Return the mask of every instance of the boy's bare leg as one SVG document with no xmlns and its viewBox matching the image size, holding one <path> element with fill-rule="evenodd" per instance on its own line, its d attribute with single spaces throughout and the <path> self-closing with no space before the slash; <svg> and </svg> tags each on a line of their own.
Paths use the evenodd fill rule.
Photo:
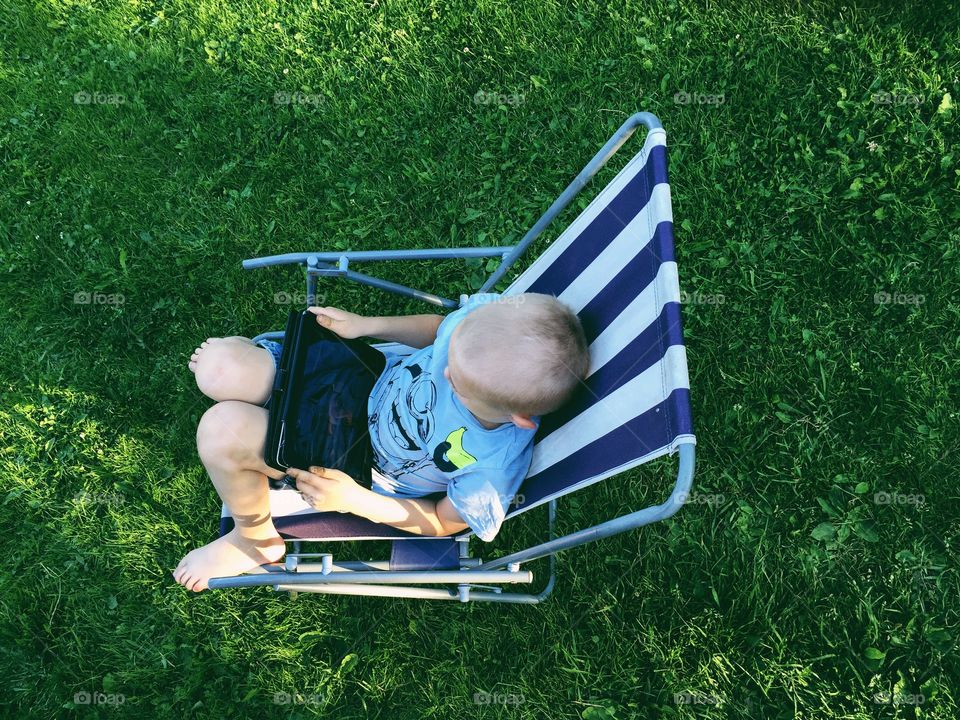
<svg viewBox="0 0 960 720">
<path fill-rule="evenodd" d="M 276 367 L 270 351 L 254 344 L 251 339 L 241 336 L 231 336 L 222 338 L 209 338 L 195 350 L 188 364 L 189 369 L 194 372 L 199 390 L 216 401 L 237 400 L 257 405 L 263 405 L 271 395 Z"/>
<path fill-rule="evenodd" d="M 264 408 L 238 401 L 224 401 L 211 406 L 201 418 L 197 432 L 198 452 L 218 493 L 235 521 L 235 527 L 230 533 L 187 554 L 180 562 L 173 574 L 177 582 L 194 591 L 204 590 L 210 577 L 231 576 L 254 569 L 258 565 L 279 561 L 285 554 L 284 542 L 275 528 L 270 513 L 268 487 L 265 475 L 280 479 L 285 474 L 267 466 L 263 460 L 268 411 Z"/>
</svg>

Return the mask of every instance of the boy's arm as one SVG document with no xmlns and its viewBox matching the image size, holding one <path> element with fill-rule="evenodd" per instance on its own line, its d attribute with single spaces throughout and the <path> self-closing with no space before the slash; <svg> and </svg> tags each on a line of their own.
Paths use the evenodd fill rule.
<svg viewBox="0 0 960 720">
<path fill-rule="evenodd" d="M 438 328 L 445 316 L 430 314 L 423 315 L 401 316 L 369 317 L 363 317 L 364 331 L 363 336 L 374 337 L 390 342 L 397 342 L 415 348 L 422 348 L 433 344 L 436 338 Z"/>
<path fill-rule="evenodd" d="M 307 309 L 316 315 L 319 324 L 345 338 L 372 337 L 388 341 L 401 343 L 414 348 L 422 348 L 432 344 L 436 337 L 437 330 L 444 317 L 430 314 L 406 316 L 367 317 L 332 307 L 311 307 Z"/>
<path fill-rule="evenodd" d="M 420 535 L 429 536 L 445 536 L 465 530 L 469 527 L 462 519 L 446 495 L 438 501 L 422 498 L 405 499 L 385 496 L 357 485 L 357 493 L 347 507 L 347 511 L 370 520 Z"/>
<path fill-rule="evenodd" d="M 346 474 L 336 469 L 313 466 L 307 471 L 295 468 L 288 468 L 287 473 L 296 479 L 298 488 L 311 506 L 319 510 L 347 512 L 419 535 L 430 536 L 445 536 L 465 530 L 469 527 L 456 511 L 448 497 L 436 501 L 424 498 L 413 498 L 409 499 L 388 497 L 362 487 Z"/>
</svg>

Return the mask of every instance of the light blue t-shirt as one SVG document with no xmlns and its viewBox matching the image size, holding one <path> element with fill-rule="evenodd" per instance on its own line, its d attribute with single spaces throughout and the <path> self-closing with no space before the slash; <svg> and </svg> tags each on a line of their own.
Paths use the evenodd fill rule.
<svg viewBox="0 0 960 720">
<path fill-rule="evenodd" d="M 455 395 L 443 372 L 447 365 L 449 344 L 454 328 L 472 310 L 499 297 L 495 292 L 472 295 L 463 306 L 446 317 L 439 326 L 434 344 L 404 357 L 388 355 L 386 367 L 371 392 L 368 404 L 368 420 L 375 467 L 382 475 L 374 474 L 373 490 L 385 495 L 404 497 L 421 497 L 435 493 L 446 493 L 462 518 L 483 541 L 490 541 L 496 535 L 510 504 L 530 466 L 536 429 L 525 430 L 509 422 L 487 430 Z"/>
</svg>

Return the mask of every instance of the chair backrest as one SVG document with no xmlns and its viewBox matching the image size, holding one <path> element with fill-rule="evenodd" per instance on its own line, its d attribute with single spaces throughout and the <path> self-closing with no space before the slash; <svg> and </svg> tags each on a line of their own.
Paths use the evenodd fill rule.
<svg viewBox="0 0 960 720">
<path fill-rule="evenodd" d="M 673 244 L 673 227 L 664 130 L 650 130 L 642 149 L 537 260 L 511 284 L 504 294 L 537 292 L 555 295 L 578 313 L 590 344 L 591 372 L 572 401 L 561 410 L 544 417 L 537 435 L 532 465 L 510 516 L 675 450 L 682 442 L 694 442 L 689 399 L 689 381 L 681 325 L 679 284 Z"/>
</svg>

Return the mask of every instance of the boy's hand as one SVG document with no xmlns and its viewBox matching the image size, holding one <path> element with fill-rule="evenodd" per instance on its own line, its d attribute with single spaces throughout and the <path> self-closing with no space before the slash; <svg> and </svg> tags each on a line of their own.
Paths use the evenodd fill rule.
<svg viewBox="0 0 960 720">
<path fill-rule="evenodd" d="M 365 317 L 333 307 L 321 307 L 313 306 L 308 308 L 309 312 L 314 313 L 317 317 L 317 322 L 323 327 L 332 331 L 342 338 L 353 339 L 366 335 L 364 328 Z"/>
<path fill-rule="evenodd" d="M 315 509 L 322 511 L 350 512 L 357 492 L 363 488 L 344 472 L 335 469 L 316 466 L 311 466 L 309 471 L 293 468 L 287 468 L 287 474 L 295 479 L 301 495 L 308 504 Z"/>
</svg>

